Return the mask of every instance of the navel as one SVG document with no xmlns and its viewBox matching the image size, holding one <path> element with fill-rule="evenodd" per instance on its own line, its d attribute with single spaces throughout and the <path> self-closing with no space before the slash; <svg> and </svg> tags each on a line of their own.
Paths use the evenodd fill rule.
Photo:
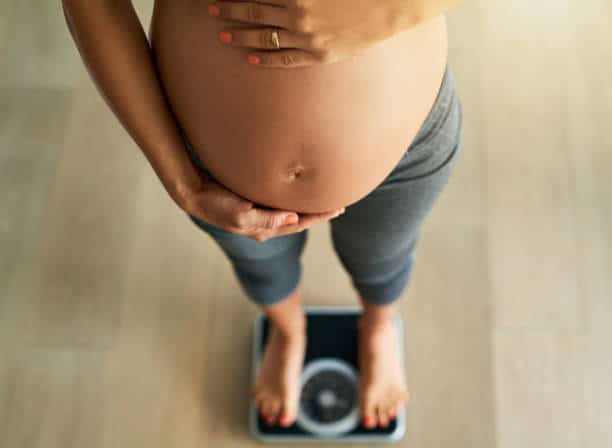
<svg viewBox="0 0 612 448">
<path fill-rule="evenodd" d="M 284 180 L 288 182 L 296 181 L 297 180 L 303 178 L 306 171 L 305 167 L 303 165 L 294 163 L 288 167 L 285 171 L 284 176 Z"/>
</svg>

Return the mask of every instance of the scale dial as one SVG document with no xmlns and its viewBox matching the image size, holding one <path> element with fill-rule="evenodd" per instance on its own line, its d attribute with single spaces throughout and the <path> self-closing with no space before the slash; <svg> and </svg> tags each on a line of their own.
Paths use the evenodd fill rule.
<svg viewBox="0 0 612 448">
<path fill-rule="evenodd" d="M 304 429 L 314 434 L 322 436 L 336 436 L 351 431 L 359 424 L 358 405 L 358 373 L 353 367 L 345 362 L 335 358 L 319 358 L 307 364 L 302 372 L 300 403 L 297 423 Z"/>
</svg>

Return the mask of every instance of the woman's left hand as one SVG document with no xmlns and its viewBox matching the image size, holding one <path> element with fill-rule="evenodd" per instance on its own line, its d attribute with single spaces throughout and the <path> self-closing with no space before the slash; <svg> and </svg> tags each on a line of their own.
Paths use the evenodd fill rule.
<svg viewBox="0 0 612 448">
<path fill-rule="evenodd" d="M 248 61 L 253 64 L 259 58 L 258 66 L 291 68 L 323 63 L 333 63 L 349 57 L 366 48 L 418 22 L 421 15 L 422 1 L 396 0 L 288 0 L 230 1 L 216 0 L 209 5 L 209 13 L 220 19 L 258 25 L 253 28 L 229 28 L 220 33 L 219 38 L 223 43 L 233 46 L 267 50 L 249 53 Z M 272 31 L 277 30 L 280 47 L 277 49 Z"/>
</svg>

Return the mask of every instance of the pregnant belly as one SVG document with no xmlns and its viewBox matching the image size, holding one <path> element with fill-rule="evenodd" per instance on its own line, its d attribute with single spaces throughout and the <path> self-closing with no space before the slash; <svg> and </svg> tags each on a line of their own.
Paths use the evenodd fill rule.
<svg viewBox="0 0 612 448">
<path fill-rule="evenodd" d="M 333 64 L 287 69 L 275 69 L 251 66 L 245 61 L 249 49 L 225 46 L 217 38 L 219 30 L 245 25 L 209 18 L 204 3 L 194 8 L 190 2 L 157 0 L 149 32 L 160 78 L 170 106 L 196 152 L 213 177 L 229 189 L 254 202 L 268 207 L 305 212 L 321 212 L 352 204 L 371 192 L 393 169 L 408 149 L 433 104 L 442 80 L 447 58 L 447 40 L 445 17 L 441 16 L 389 38 L 348 59 Z"/>
</svg>

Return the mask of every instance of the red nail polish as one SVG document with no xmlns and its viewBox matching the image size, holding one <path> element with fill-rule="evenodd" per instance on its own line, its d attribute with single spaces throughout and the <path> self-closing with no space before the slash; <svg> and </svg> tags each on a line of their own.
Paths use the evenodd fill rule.
<svg viewBox="0 0 612 448">
<path fill-rule="evenodd" d="M 288 425 L 290 421 L 290 420 L 289 416 L 285 415 L 282 415 L 280 419 L 281 424 L 286 425 Z"/>
<path fill-rule="evenodd" d="M 208 10 L 210 15 L 213 16 L 218 16 L 220 12 L 219 8 L 217 5 L 213 4 L 210 4 Z"/>
<path fill-rule="evenodd" d="M 231 43 L 232 39 L 232 34 L 226 31 L 222 31 L 219 33 L 219 37 L 222 42 L 227 44 Z"/>
<path fill-rule="evenodd" d="M 260 58 L 256 55 L 249 55 L 248 58 L 248 62 L 251 64 L 259 64 L 260 62 Z"/>
</svg>

